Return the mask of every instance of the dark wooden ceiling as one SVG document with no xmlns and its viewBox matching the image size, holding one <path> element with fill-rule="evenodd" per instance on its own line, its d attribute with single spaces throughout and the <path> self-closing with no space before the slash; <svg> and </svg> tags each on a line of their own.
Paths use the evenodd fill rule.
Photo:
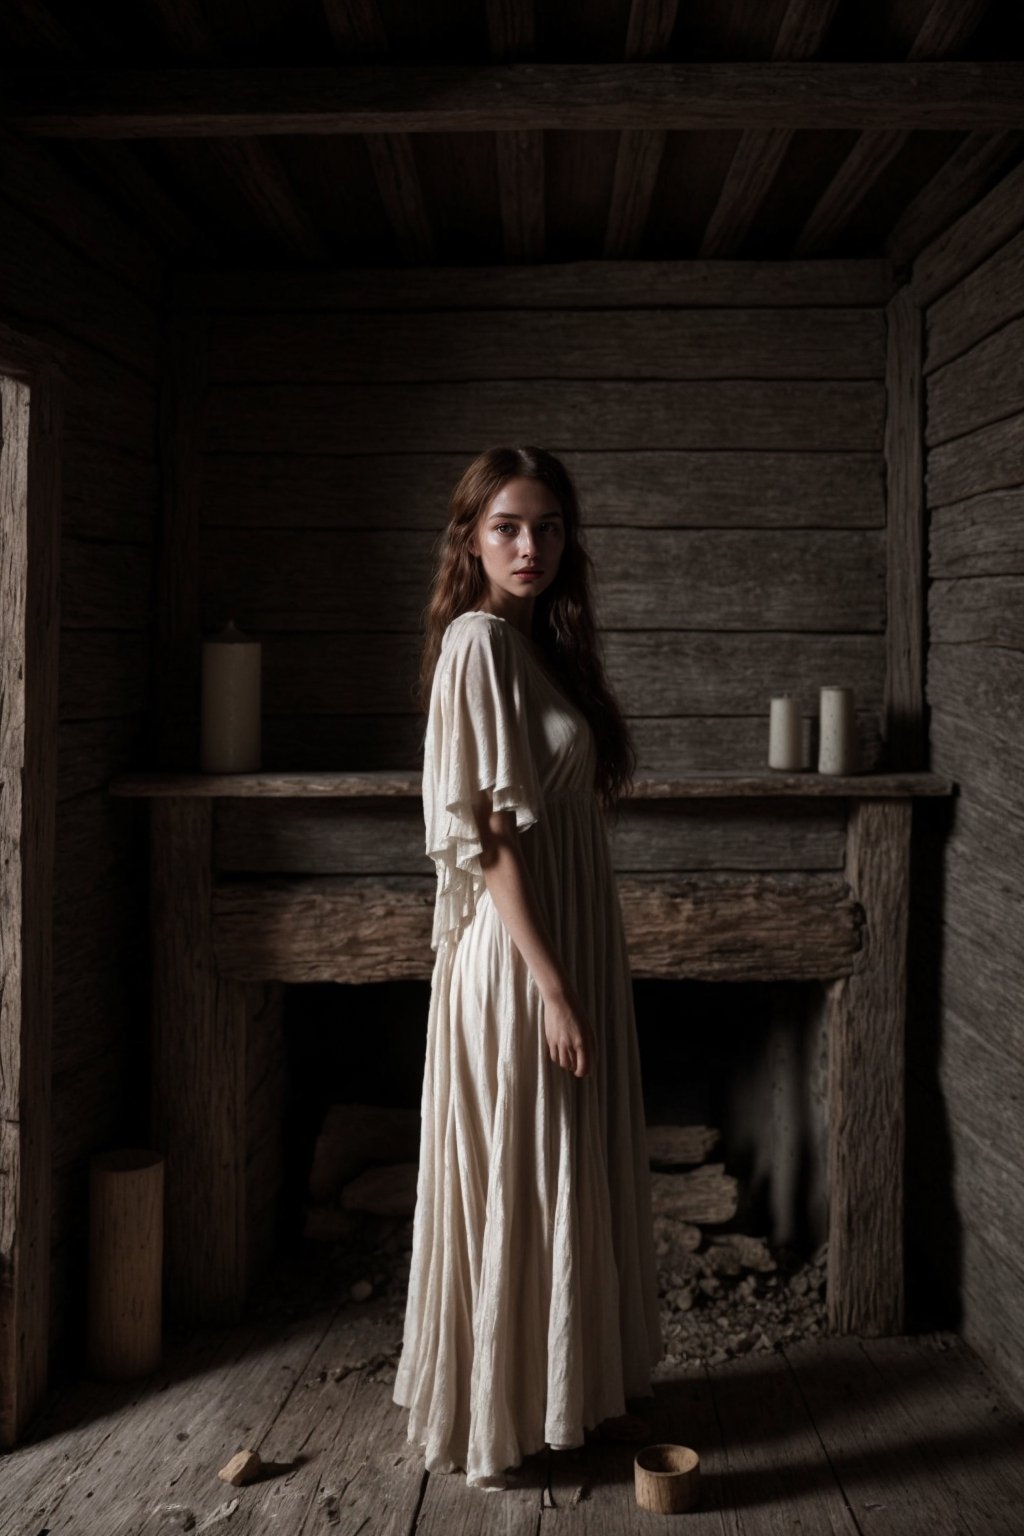
<svg viewBox="0 0 1024 1536">
<path fill-rule="evenodd" d="M 273 122 L 257 135 L 161 125 L 159 132 L 120 127 L 37 129 L 26 111 L 8 113 L 14 132 L 46 132 L 52 154 L 98 187 L 148 233 L 173 264 L 253 267 L 524 262 L 630 258 L 652 259 L 883 256 L 904 263 L 1024 156 L 1024 122 L 986 120 L 967 105 L 933 126 L 816 127 L 806 95 L 790 123 L 734 114 L 728 127 L 617 126 L 551 127 L 551 104 L 541 126 L 487 127 L 406 128 L 385 132 L 283 130 Z M 6 0 L 0 11 L 0 45 L 8 84 L 14 70 L 23 109 L 34 88 L 52 97 L 54 70 L 97 76 L 100 96 L 120 72 L 168 70 L 230 83 L 232 72 L 380 68 L 594 65 L 797 63 L 887 65 L 941 61 L 998 65 L 1022 58 L 1022 0 L 573 0 L 551 5 L 504 0 L 136 0 L 129 6 L 110 0 Z M 917 95 L 914 123 L 928 117 Z"/>
</svg>

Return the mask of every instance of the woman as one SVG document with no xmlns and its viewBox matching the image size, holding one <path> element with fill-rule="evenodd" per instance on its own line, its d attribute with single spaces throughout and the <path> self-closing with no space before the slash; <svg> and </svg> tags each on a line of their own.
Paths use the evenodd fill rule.
<svg viewBox="0 0 1024 1536">
<path fill-rule="evenodd" d="M 641 1078 L 628 960 L 603 811 L 614 806 L 634 767 L 633 748 L 599 662 L 576 492 L 561 461 L 539 448 L 490 448 L 469 465 L 452 493 L 448 528 L 427 614 L 421 697 L 427 713 L 422 780 L 427 850 L 438 871 L 431 946 L 436 950 L 429 1008 L 417 1197 L 404 1339 L 393 1399 L 410 1410 L 408 1439 L 423 1448 L 428 1470 L 465 1470 L 471 1487 L 504 1488 L 503 1472 L 536 1450 L 583 1445 L 586 1431 L 633 1439 L 648 1426 L 626 1411 L 626 1398 L 652 1396 L 650 1368 L 662 1355 Z"/>
</svg>

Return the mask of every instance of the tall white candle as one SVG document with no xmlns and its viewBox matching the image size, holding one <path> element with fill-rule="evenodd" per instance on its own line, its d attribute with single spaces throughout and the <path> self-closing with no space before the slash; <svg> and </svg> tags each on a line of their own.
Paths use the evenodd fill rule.
<svg viewBox="0 0 1024 1536">
<path fill-rule="evenodd" d="M 261 754 L 261 643 L 250 639 L 230 621 L 219 633 L 202 644 L 201 770 L 213 773 L 249 772 L 259 770 Z"/>
<path fill-rule="evenodd" d="M 799 770 L 802 764 L 801 720 L 797 698 L 786 694 L 771 698 L 770 709 L 769 750 L 768 764 L 770 768 L 782 770 Z"/>
<path fill-rule="evenodd" d="M 858 746 L 853 691 L 850 687 L 823 686 L 820 691 L 818 772 L 839 775 L 856 773 L 858 769 Z"/>
</svg>

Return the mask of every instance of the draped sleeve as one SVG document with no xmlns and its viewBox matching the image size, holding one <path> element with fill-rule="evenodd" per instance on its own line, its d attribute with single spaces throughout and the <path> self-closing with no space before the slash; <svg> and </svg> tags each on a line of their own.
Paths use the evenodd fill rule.
<svg viewBox="0 0 1024 1536">
<path fill-rule="evenodd" d="M 493 810 L 514 810 L 519 833 L 538 822 L 542 808 L 542 792 L 531 746 L 523 661 L 503 619 L 481 613 L 459 615 L 446 629 L 434 675 L 424 743 L 423 798 L 427 855 L 434 860 L 438 879 L 431 946 L 435 950 L 445 935 L 454 943 L 472 918 L 485 881 L 480 862 L 482 845 L 471 802 L 481 789 L 491 790 Z"/>
</svg>

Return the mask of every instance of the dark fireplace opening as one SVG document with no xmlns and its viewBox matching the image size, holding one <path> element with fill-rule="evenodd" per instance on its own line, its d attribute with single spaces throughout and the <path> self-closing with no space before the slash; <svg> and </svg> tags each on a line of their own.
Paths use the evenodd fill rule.
<svg viewBox="0 0 1024 1536">
<path fill-rule="evenodd" d="M 666 1352 L 664 1367 L 721 1359 L 827 1331 L 824 1307 L 827 1217 L 826 1056 L 822 987 L 815 983 L 705 982 L 637 979 L 634 992 L 652 1175 L 655 1238 Z M 314 1245 L 321 1256 L 329 1252 L 339 1301 L 383 1307 L 398 1324 L 404 1308 L 411 1243 L 429 984 L 414 980 L 354 986 L 331 983 L 287 987 L 284 1000 L 283 1175 L 279 1237 L 293 1252 Z"/>
</svg>

